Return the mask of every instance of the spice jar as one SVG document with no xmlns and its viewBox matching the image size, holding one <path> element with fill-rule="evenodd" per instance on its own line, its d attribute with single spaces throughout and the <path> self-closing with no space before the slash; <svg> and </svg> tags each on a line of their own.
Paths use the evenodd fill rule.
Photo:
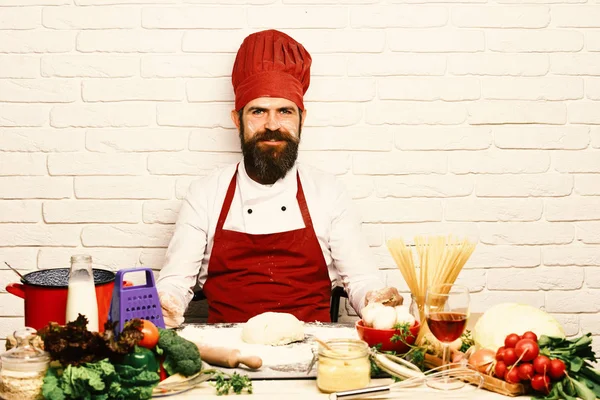
<svg viewBox="0 0 600 400">
<path fill-rule="evenodd" d="M 36 330 L 32 328 L 27 327 L 23 329 L 15 331 L 14 335 L 17 342 L 16 347 L 4 353 L 0 357 L 1 362 L 0 377 L 0 397 L 6 400 L 33 400 L 42 398 L 41 390 L 45 374 L 49 364 L 50 359 L 49 354 L 39 348 L 35 347 L 32 343 L 33 338 L 36 337 Z"/>
<path fill-rule="evenodd" d="M 370 383 L 370 373 L 371 369 L 369 357 L 369 349 L 367 343 L 363 341 L 354 339 L 334 339 L 326 342 L 329 347 L 329 349 L 321 345 L 318 351 L 317 385 L 322 392 L 329 393 L 362 388 L 367 387 Z"/>
</svg>

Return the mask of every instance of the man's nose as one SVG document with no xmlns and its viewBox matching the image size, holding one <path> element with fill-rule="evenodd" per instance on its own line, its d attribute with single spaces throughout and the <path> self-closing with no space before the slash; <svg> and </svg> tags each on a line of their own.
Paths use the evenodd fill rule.
<svg viewBox="0 0 600 400">
<path fill-rule="evenodd" d="M 274 131 L 279 129 L 281 125 L 280 124 L 279 117 L 277 113 L 278 112 L 269 112 L 267 116 L 267 119 L 265 124 L 265 128 L 270 129 L 268 130 Z"/>
</svg>

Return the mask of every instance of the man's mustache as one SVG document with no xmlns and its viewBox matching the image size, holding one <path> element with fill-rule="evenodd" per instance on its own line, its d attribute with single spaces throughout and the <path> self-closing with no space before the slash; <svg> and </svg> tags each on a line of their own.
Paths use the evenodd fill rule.
<svg viewBox="0 0 600 400">
<path fill-rule="evenodd" d="M 294 137 L 288 134 L 283 133 L 279 130 L 272 130 L 266 129 L 262 132 L 257 132 L 253 139 L 254 142 L 263 141 L 268 141 L 273 140 L 278 141 L 297 142 L 298 140 Z"/>
</svg>

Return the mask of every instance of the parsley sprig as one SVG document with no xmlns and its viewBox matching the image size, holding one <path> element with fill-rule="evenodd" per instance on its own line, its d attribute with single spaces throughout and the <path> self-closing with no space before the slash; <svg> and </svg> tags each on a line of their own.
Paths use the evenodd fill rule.
<svg viewBox="0 0 600 400">
<path fill-rule="evenodd" d="M 399 331 L 399 334 L 394 334 L 390 340 L 392 342 L 396 342 L 400 341 L 406 345 L 410 350 L 403 355 L 403 358 L 424 369 L 424 362 L 425 354 L 427 349 L 424 347 L 410 344 L 406 341 L 410 337 L 414 337 L 410 330 L 411 325 L 407 322 L 404 323 L 395 324 L 393 328 Z"/>
<path fill-rule="evenodd" d="M 240 394 L 245 390 L 248 394 L 252 394 L 253 390 L 252 382 L 247 375 L 241 375 L 236 372 L 232 374 L 227 374 L 221 371 L 216 370 L 212 373 L 215 380 L 213 384 L 218 396 L 227 395 L 231 393 Z"/>
<path fill-rule="evenodd" d="M 461 336 L 462 344 L 459 350 L 464 353 L 471 347 L 475 344 L 470 330 L 466 330 Z"/>
</svg>

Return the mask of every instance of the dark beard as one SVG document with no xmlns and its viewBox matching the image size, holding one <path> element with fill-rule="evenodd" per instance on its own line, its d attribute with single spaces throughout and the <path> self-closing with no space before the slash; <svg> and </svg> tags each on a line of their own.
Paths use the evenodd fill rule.
<svg viewBox="0 0 600 400">
<path fill-rule="evenodd" d="M 257 179 L 261 184 L 271 184 L 284 177 L 293 166 L 297 159 L 301 128 L 300 124 L 297 139 L 278 130 L 273 131 L 266 129 L 263 133 L 258 133 L 253 137 L 246 141 L 244 138 L 244 124 L 241 120 L 240 129 L 240 138 L 245 167 L 250 176 Z M 281 140 L 287 143 L 281 150 L 277 148 L 270 148 L 266 149 L 259 147 L 258 142 L 262 140 Z"/>
</svg>

